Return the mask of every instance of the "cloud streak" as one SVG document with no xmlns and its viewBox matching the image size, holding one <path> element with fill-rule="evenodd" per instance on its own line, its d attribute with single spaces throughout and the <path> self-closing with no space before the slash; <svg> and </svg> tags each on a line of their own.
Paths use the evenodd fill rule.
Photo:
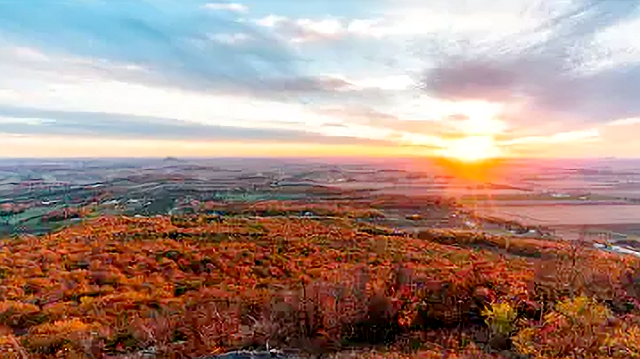
<svg viewBox="0 0 640 359">
<path fill-rule="evenodd" d="M 220 11 L 229 11 L 233 12 L 244 13 L 248 11 L 248 7 L 242 4 L 238 3 L 208 3 L 204 5 L 205 9 Z"/>
<path fill-rule="evenodd" d="M 101 113 L 46 110 L 40 110 L 18 107 L 0 106 L 0 125 L 4 134 L 37 135 L 80 136 L 90 136 L 116 138 L 143 139 L 159 139 L 213 141 L 253 141 L 262 142 L 267 141 L 290 142 L 297 143 L 306 142 L 329 144 L 391 145 L 390 141 L 379 141 L 345 135 L 332 137 L 325 136 L 317 133 L 298 130 L 258 128 L 246 128 L 227 126 L 209 125 L 194 123 L 167 118 Z"/>
</svg>

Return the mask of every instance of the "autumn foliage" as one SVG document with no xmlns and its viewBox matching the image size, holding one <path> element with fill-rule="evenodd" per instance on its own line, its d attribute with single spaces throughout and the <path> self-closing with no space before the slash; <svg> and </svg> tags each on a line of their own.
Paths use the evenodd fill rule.
<svg viewBox="0 0 640 359">
<path fill-rule="evenodd" d="M 431 230 L 412 237 L 389 231 L 371 231 L 352 216 L 339 217 L 335 209 L 331 218 L 241 217 L 206 216 L 147 218 L 103 217 L 50 235 L 2 240 L 0 250 L 0 358 L 133 358 L 152 351 L 157 358 L 191 358 L 236 348 L 265 347 L 291 348 L 312 354 L 343 352 L 356 346 L 385 346 L 386 354 L 366 354 L 402 357 L 449 358 L 506 357 L 565 358 L 577 350 L 583 358 L 638 358 L 640 331 L 636 317 L 640 295 L 638 260 L 558 242 L 488 236 L 482 233 Z M 274 209 L 272 204 L 268 208 L 250 207 L 250 211 Z"/>
</svg>

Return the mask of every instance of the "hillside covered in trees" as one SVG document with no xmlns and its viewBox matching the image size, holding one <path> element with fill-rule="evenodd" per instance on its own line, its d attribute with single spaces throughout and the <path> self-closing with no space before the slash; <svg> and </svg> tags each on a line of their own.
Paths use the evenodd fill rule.
<svg viewBox="0 0 640 359">
<path fill-rule="evenodd" d="M 331 211 L 331 216 L 287 217 L 265 210 L 253 216 L 198 215 L 148 218 L 102 217 L 41 237 L 25 236 L 0 241 L 0 358 L 194 358 L 242 348 L 279 348 L 303 356 L 411 358 L 640 358 L 640 259 L 607 253 L 573 243 L 495 236 L 472 231 L 428 229 L 414 235 L 360 221 L 359 216 L 371 216 L 370 211 Z"/>
</svg>

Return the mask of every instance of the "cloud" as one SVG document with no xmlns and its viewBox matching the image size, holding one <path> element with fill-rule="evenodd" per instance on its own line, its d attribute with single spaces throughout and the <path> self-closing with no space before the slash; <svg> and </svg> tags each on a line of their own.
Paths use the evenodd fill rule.
<svg viewBox="0 0 640 359">
<path fill-rule="evenodd" d="M 343 19 L 332 17 L 328 17 L 316 19 L 304 18 L 290 18 L 277 15 L 271 14 L 253 21 L 257 25 L 271 29 L 284 38 L 286 38 L 293 43 L 302 43 L 326 40 L 333 40 L 342 39 L 348 36 L 377 38 L 382 36 L 381 30 L 378 26 L 384 20 L 375 18 L 371 19 Z"/>
<path fill-rule="evenodd" d="M 520 44 L 518 40 L 530 38 L 533 33 L 522 33 L 509 36 L 480 51 L 464 47 L 440 58 L 436 65 L 426 69 L 420 87 L 432 96 L 455 101 L 474 99 L 508 103 L 551 121 L 603 122 L 609 119 L 640 115 L 640 102 L 636 101 L 640 94 L 640 62 L 629 62 L 611 66 L 601 66 L 615 60 L 620 54 L 598 39 L 604 35 L 627 27 L 621 25 L 633 20 L 633 16 L 637 15 L 640 3 L 629 1 L 607 1 L 585 0 L 566 11 L 543 22 L 541 26 L 534 29 L 535 33 L 546 33 L 546 37 L 522 47 L 511 48 L 510 44 Z"/>
<path fill-rule="evenodd" d="M 534 144 L 547 144 L 564 143 L 574 141 L 586 141 L 596 139 L 600 136 L 600 131 L 597 129 L 590 129 L 586 130 L 582 130 L 556 133 L 548 136 L 536 136 L 524 137 L 501 142 L 502 145 L 511 145 Z"/>
<path fill-rule="evenodd" d="M 297 58 L 286 44 L 258 27 L 238 22 L 236 18 L 214 11 L 203 11 L 198 3 L 191 0 L 179 3 L 165 2 L 130 1 L 125 5 L 119 2 L 103 1 L 61 1 L 33 0 L 28 3 L 17 1 L 0 1 L 0 35 L 5 42 L 38 51 L 46 56 L 84 59 L 88 62 L 107 61 L 111 63 L 125 63 L 145 68 L 148 72 L 144 80 L 169 83 L 182 88 L 216 89 L 227 86 L 250 87 L 266 77 L 294 76 L 298 73 Z M 210 34 L 238 34 L 255 39 L 251 46 L 237 46 L 235 41 L 213 41 Z M 234 40 L 239 40 L 238 35 L 231 35 Z M 227 4 L 231 9 L 239 7 Z M 34 53 L 29 53 L 24 55 L 33 57 Z"/>
<path fill-rule="evenodd" d="M 75 136 L 105 138 L 181 140 L 242 141 L 248 142 L 255 141 L 306 142 L 320 144 L 369 144 L 387 145 L 392 144 L 382 138 L 376 139 L 364 137 L 356 133 L 350 134 L 343 131 L 336 136 L 328 136 L 326 128 L 319 127 L 310 132 L 300 129 L 250 128 L 194 123 L 167 118 L 92 112 L 81 112 L 46 110 L 18 107 L 0 106 L 0 133 L 19 135 L 38 135 Z"/>
<path fill-rule="evenodd" d="M 466 136 L 456 129 L 460 121 L 469 120 L 464 116 L 453 116 L 446 118 L 438 118 L 417 120 L 413 119 L 406 119 L 398 116 L 392 113 L 382 112 L 370 107 L 350 105 L 352 106 L 334 107 L 323 108 L 318 110 L 319 113 L 330 116 L 350 124 L 350 127 L 355 128 L 355 125 L 389 130 L 388 138 L 392 138 L 398 143 L 428 146 L 434 148 L 442 148 L 447 145 L 447 141 Z"/>
<path fill-rule="evenodd" d="M 377 88 L 382 90 L 395 91 L 401 91 L 406 90 L 414 86 L 414 80 L 408 75 L 404 74 L 402 75 L 390 75 L 379 77 L 373 77 L 365 78 L 357 80 L 351 80 L 354 84 L 356 86 L 362 89 L 373 88 Z"/>
<path fill-rule="evenodd" d="M 322 63 L 322 58 L 305 59 L 282 38 L 273 34 L 262 26 L 240 21 L 236 17 L 216 11 L 203 11 L 204 4 L 189 0 L 179 6 L 164 2 L 131 1 L 125 6 L 117 2 L 89 1 L 76 2 L 35 0 L 28 6 L 23 2 L 0 2 L 0 71 L 9 75 L 0 80 L 0 87 L 11 88 L 7 85 L 12 73 L 25 72 L 35 78 L 56 77 L 60 74 L 84 83 L 89 78 L 107 78 L 146 86 L 171 87 L 200 92 L 251 96 L 285 102 L 307 102 L 324 101 L 347 89 L 352 93 L 363 88 L 357 84 L 341 84 L 341 80 L 307 68 L 309 62 Z M 330 22 L 301 22 L 303 26 L 327 34 Z M 232 3 L 209 3 L 209 8 L 230 7 Z M 34 6 L 39 8 L 38 16 L 31 14 Z M 12 85 L 23 86 L 16 81 Z"/>
<path fill-rule="evenodd" d="M 0 116 L 0 123 L 3 127 L 4 130 L 14 128 L 12 127 L 23 128 L 29 128 L 25 126 L 32 126 L 41 125 L 53 122 L 56 120 L 48 119 L 37 118 L 21 117 L 12 117 Z"/>
<path fill-rule="evenodd" d="M 242 4 L 236 3 L 209 3 L 204 5 L 205 8 L 212 10 L 216 10 L 229 11 L 243 13 L 248 11 L 248 7 Z"/>
<path fill-rule="evenodd" d="M 7 106 L 33 107 L 44 110 L 79 112 L 99 112 L 123 115 L 169 118 L 194 123 L 241 127 L 266 128 L 282 127 L 293 128 L 315 127 L 334 121 L 330 118 L 312 113 L 303 106 L 295 103 L 284 103 L 267 99 L 262 99 L 249 96 L 215 94 L 203 92 L 185 91 L 168 87 L 148 86 L 105 79 L 93 78 L 83 82 L 75 79 L 67 82 L 63 76 L 52 78 L 53 82 L 44 84 L 29 77 L 22 78 L 11 90 L 0 93 L 0 104 Z M 91 90 L 87 91 L 89 85 Z"/>
<path fill-rule="evenodd" d="M 297 43 L 324 40 L 335 40 L 347 37 L 370 38 L 388 41 L 399 41 L 436 36 L 446 40 L 454 32 L 458 35 L 480 34 L 483 38 L 498 32 L 511 32 L 532 29 L 538 22 L 538 17 L 526 8 L 532 6 L 530 1 L 524 3 L 521 0 L 487 2 L 483 1 L 472 2 L 456 0 L 435 0 L 427 2 L 419 1 L 396 0 L 390 3 L 385 11 L 371 11 L 361 13 L 359 17 L 318 16 L 313 18 L 303 17 L 290 17 L 272 14 L 253 20 L 257 25 L 273 29 Z M 513 9 L 512 3 L 520 5 L 521 9 Z M 367 6 L 361 5 L 369 9 L 374 4 Z M 493 6 L 494 2 L 499 3 L 499 6 Z"/>
<path fill-rule="evenodd" d="M 634 118 L 628 118 L 617 120 L 607 123 L 608 126 L 628 126 L 640 124 L 640 118 L 636 117 Z"/>
<path fill-rule="evenodd" d="M 427 90 L 447 99 L 458 100 L 478 99 L 492 101 L 500 101 L 510 97 L 517 82 L 517 75 L 502 67 L 489 61 L 484 63 L 477 61 L 465 61 L 461 63 L 451 63 L 446 67 L 439 67 L 429 71 L 425 86 Z"/>
<path fill-rule="evenodd" d="M 336 116 L 334 122 L 321 123 L 315 126 L 298 126 L 290 122 L 271 122 L 261 125 L 255 122 L 249 127 L 245 127 L 240 123 L 236 127 L 231 123 L 222 125 L 199 123 L 160 117 L 93 112 L 47 110 L 10 106 L 0 106 L 0 135 L 37 136 L 54 136 L 86 138 L 188 141 L 227 141 L 301 143 L 329 145 L 397 146 L 431 148 L 441 148 L 446 144 L 439 137 L 426 134 L 411 133 L 404 129 L 395 129 L 374 124 L 343 122 Z"/>
<path fill-rule="evenodd" d="M 347 123 L 388 129 L 405 133 L 424 134 L 429 134 L 435 136 L 440 136 L 446 132 L 445 126 L 440 121 L 419 121 L 402 119 L 394 114 L 380 111 L 370 107 L 353 105 L 338 107 L 329 107 L 317 109 L 318 113 L 340 119 Z"/>
<path fill-rule="evenodd" d="M 220 43 L 233 45 L 234 44 L 241 44 L 251 40 L 253 39 L 250 35 L 243 33 L 230 33 L 232 34 L 224 33 L 220 33 L 218 34 L 210 34 L 209 38 Z"/>
<path fill-rule="evenodd" d="M 345 102 L 362 95 L 368 98 L 355 101 L 367 101 L 369 97 L 381 95 L 368 85 L 355 84 L 340 86 L 341 79 L 334 79 L 318 70 L 336 61 L 345 62 L 342 56 L 334 60 L 325 58 L 327 54 L 337 54 L 333 51 L 314 54 L 299 52 L 284 38 L 260 25 L 240 21 L 235 11 L 205 11 L 220 9 L 239 10 L 243 7 L 233 3 L 207 3 L 191 0 L 180 3 L 132 0 L 125 6 L 118 2 L 96 1 L 57 1 L 35 0 L 28 5 L 23 2 L 0 2 L 0 53 L 9 48 L 14 52 L 9 62 L 0 55 L 0 71 L 7 74 L 23 72 L 37 78 L 56 77 L 60 74 L 84 83 L 89 78 L 109 79 L 148 86 L 171 87 L 200 92 L 251 96 L 285 102 L 311 102 L 336 100 L 336 91 L 341 93 L 349 87 L 350 97 L 345 97 Z M 333 20 L 291 20 L 303 33 L 330 36 L 336 24 Z M 365 26 L 365 20 L 354 20 L 346 27 L 354 31 Z M 11 88 L 6 82 L 12 81 L 14 86 L 23 87 L 19 82 L 6 77 L 0 80 L 0 87 Z M 38 14 L 31 14 L 34 7 L 39 9 Z M 369 94 L 354 94 L 362 89 Z M 280 17 L 274 17 L 273 23 L 278 23 Z"/>
<path fill-rule="evenodd" d="M 257 24 L 257 25 L 272 28 L 278 26 L 283 23 L 290 21 L 287 17 L 271 14 L 261 18 L 253 21 Z"/>
</svg>

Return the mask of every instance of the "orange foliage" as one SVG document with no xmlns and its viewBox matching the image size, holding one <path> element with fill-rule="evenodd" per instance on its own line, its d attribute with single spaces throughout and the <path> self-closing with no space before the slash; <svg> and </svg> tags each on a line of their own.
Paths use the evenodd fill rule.
<svg viewBox="0 0 640 359">
<path fill-rule="evenodd" d="M 553 304 L 545 306 L 544 290 L 560 293 L 552 300 L 558 301 L 570 295 L 587 294 L 599 301 L 617 297 L 632 300 L 633 280 L 625 282 L 620 278 L 635 278 L 630 269 L 637 265 L 637 260 L 587 251 L 579 253 L 584 262 L 588 261 L 591 271 L 584 270 L 582 278 L 549 278 L 542 273 L 540 263 L 568 264 L 571 247 L 561 243 L 511 239 L 460 232 L 433 231 L 416 237 L 361 232 L 350 218 L 322 219 L 274 217 L 266 218 L 215 218 L 204 215 L 186 218 L 127 218 L 106 217 L 50 235 L 1 241 L 0 265 L 5 273 L 0 282 L 0 322 L 12 327 L 19 342 L 30 355 L 45 357 L 67 353 L 124 355 L 153 347 L 161 357 L 173 358 L 186 353 L 193 357 L 238 347 L 270 345 L 301 348 L 316 353 L 336 351 L 348 343 L 392 343 L 407 335 L 445 330 L 441 336 L 419 339 L 420 345 L 434 344 L 415 355 L 428 358 L 449 348 L 460 358 L 485 356 L 471 340 L 451 343 L 451 330 L 461 326 L 484 328 L 482 311 L 491 301 L 506 301 L 518 309 L 520 318 L 539 322 L 538 309 L 554 310 Z M 575 294 L 561 291 L 571 285 Z M 275 204 L 262 204 L 272 209 Z"/>
</svg>

